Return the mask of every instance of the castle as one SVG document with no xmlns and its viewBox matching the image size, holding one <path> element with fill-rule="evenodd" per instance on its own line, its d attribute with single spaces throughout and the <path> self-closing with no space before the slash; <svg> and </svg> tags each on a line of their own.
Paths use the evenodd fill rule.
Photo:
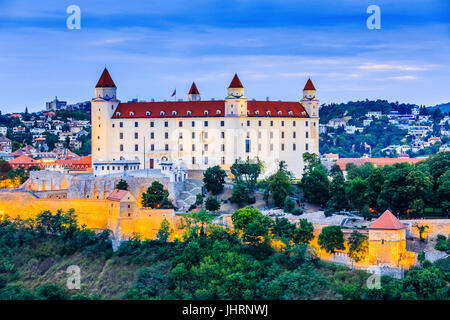
<svg viewBox="0 0 450 320">
<path fill-rule="evenodd" d="M 163 171 L 179 168 L 186 170 L 204 170 L 217 164 L 228 170 L 236 160 L 259 159 L 264 163 L 268 175 L 278 168 L 277 161 L 285 161 L 289 169 L 296 177 L 300 177 L 303 169 L 302 155 L 306 152 L 319 154 L 319 102 L 316 96 L 316 90 L 311 80 L 308 80 L 303 90 L 303 98 L 297 102 L 275 101 L 257 101 L 247 99 L 244 94 L 244 87 L 236 74 L 227 89 L 227 94 L 224 100 L 203 100 L 194 82 L 188 94 L 188 101 L 138 102 L 121 103 L 116 96 L 117 88 L 106 67 L 95 88 L 95 98 L 91 101 L 92 115 L 92 155 L 94 176 L 99 176 L 140 170 L 159 169 Z"/>
</svg>

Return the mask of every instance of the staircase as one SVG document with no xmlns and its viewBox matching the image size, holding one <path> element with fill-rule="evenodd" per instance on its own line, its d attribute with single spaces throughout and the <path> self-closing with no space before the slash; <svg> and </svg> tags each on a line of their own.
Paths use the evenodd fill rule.
<svg viewBox="0 0 450 320">
<path fill-rule="evenodd" d="M 203 183 L 201 180 L 187 179 L 182 183 L 175 185 L 176 203 L 179 212 L 186 212 L 192 204 L 196 203 L 196 195 L 202 192 Z"/>
</svg>

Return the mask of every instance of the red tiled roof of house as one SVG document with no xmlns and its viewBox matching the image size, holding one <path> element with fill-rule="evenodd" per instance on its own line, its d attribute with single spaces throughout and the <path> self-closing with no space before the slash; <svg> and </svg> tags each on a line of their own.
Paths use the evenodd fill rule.
<svg viewBox="0 0 450 320">
<path fill-rule="evenodd" d="M 189 94 L 200 94 L 195 84 L 195 82 L 193 82 L 190 89 Z"/>
<path fill-rule="evenodd" d="M 304 88 L 304 90 L 316 90 L 310 78 L 309 78 Z"/>
<path fill-rule="evenodd" d="M 388 210 L 386 210 L 373 224 L 369 226 L 369 229 L 383 229 L 394 230 L 398 230 L 406 228 L 406 226 L 402 223 Z"/>
<path fill-rule="evenodd" d="M 358 166 L 362 165 L 366 163 L 371 163 L 377 166 L 392 165 L 398 163 L 408 163 L 414 165 L 422 161 L 426 160 L 426 158 L 341 158 L 336 161 L 336 164 L 340 166 L 341 170 L 345 171 L 347 163 L 352 163 Z"/>
<path fill-rule="evenodd" d="M 123 190 L 115 189 L 107 199 L 109 200 L 116 201 L 121 201 L 122 199 L 128 192 L 127 190 Z"/>
<path fill-rule="evenodd" d="M 237 74 L 235 74 L 229 86 L 229 88 L 243 88 L 243 86 Z"/>
<path fill-rule="evenodd" d="M 116 88 L 116 86 L 109 73 L 107 69 L 108 68 L 105 68 L 96 86 L 96 88 L 103 87 L 112 87 Z"/>
<path fill-rule="evenodd" d="M 213 100 L 211 101 L 177 101 L 155 102 L 142 102 L 120 103 L 114 113 L 113 118 L 165 118 L 196 117 L 224 117 L 225 111 L 225 101 L 221 100 Z M 247 102 L 247 106 L 248 116 L 253 117 L 298 117 L 307 118 L 309 116 L 300 102 L 272 101 L 254 101 L 252 100 Z"/>
<path fill-rule="evenodd" d="M 8 162 L 11 164 L 24 165 L 26 164 L 27 165 L 36 163 L 36 160 L 26 155 L 20 155 L 20 156 Z"/>
</svg>

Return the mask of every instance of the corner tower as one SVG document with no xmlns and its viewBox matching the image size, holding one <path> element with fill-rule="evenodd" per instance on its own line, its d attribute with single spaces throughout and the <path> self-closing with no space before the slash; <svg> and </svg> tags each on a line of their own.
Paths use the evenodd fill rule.
<svg viewBox="0 0 450 320">
<path fill-rule="evenodd" d="M 201 97 L 199 92 L 195 84 L 195 82 L 193 82 L 191 86 L 190 90 L 188 94 L 188 101 L 200 101 L 201 99 Z"/>
<path fill-rule="evenodd" d="M 225 112 L 226 116 L 247 116 L 247 99 L 244 95 L 244 88 L 237 74 L 235 74 L 227 90 L 229 95 L 225 99 Z"/>
<path fill-rule="evenodd" d="M 95 97 L 91 102 L 92 144 L 92 158 L 93 162 L 98 161 L 108 161 L 111 155 L 112 131 L 112 121 L 111 119 L 120 101 L 116 99 L 116 86 L 107 69 L 105 68 L 95 88 Z"/>
<path fill-rule="evenodd" d="M 319 101 L 316 97 L 316 90 L 310 78 L 308 80 L 303 90 L 303 97 L 300 102 L 307 112 L 310 118 L 318 118 L 319 116 Z"/>
</svg>

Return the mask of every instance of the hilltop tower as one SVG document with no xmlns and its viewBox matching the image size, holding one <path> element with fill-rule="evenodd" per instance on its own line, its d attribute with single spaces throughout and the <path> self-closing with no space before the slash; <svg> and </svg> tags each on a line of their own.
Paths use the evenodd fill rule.
<svg viewBox="0 0 450 320">
<path fill-rule="evenodd" d="M 105 161 L 109 160 L 111 149 L 110 132 L 112 124 L 111 122 L 111 118 L 120 101 L 116 99 L 116 94 L 117 88 L 107 69 L 105 68 L 95 88 L 95 97 L 91 102 L 92 134 L 92 157 L 93 161 Z"/>
<path fill-rule="evenodd" d="M 319 101 L 316 97 L 316 90 L 310 78 L 308 80 L 303 90 L 303 98 L 301 99 L 301 103 L 311 118 L 318 118 L 319 116 Z"/>
<path fill-rule="evenodd" d="M 190 90 L 188 94 L 188 101 L 200 101 L 201 99 L 201 97 L 199 92 L 195 84 L 195 82 L 193 82 L 191 86 Z"/>
<path fill-rule="evenodd" d="M 225 99 L 225 116 L 247 116 L 247 99 L 244 95 L 244 88 L 237 74 L 235 74 L 227 90 L 229 95 Z"/>
</svg>

